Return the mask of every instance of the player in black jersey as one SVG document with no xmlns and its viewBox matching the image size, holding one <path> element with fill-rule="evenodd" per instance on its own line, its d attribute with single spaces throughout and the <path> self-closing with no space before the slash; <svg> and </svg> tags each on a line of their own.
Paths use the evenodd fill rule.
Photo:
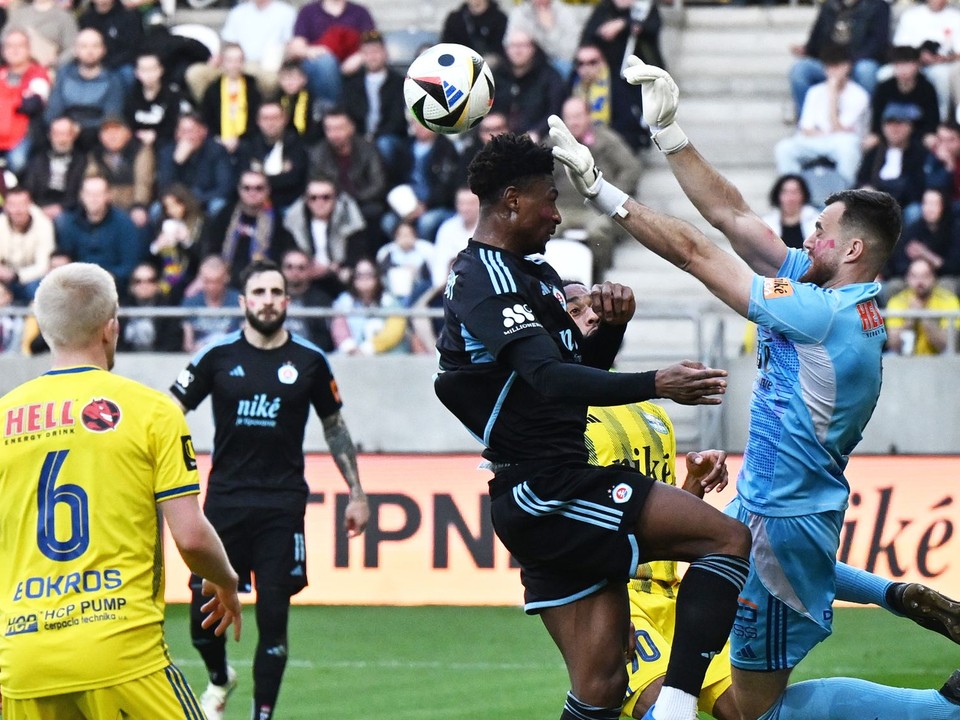
<svg viewBox="0 0 960 720">
<path fill-rule="evenodd" d="M 364 531 L 370 514 L 359 479 L 355 447 L 340 412 L 341 401 L 335 380 L 322 350 L 283 328 L 289 299 L 281 269 L 271 261 L 256 261 L 243 272 L 240 305 L 246 316 L 245 328 L 203 348 L 180 374 L 170 390 L 186 410 L 195 409 L 207 395 L 212 395 L 215 430 L 212 464 L 204 511 L 222 538 L 234 567 L 249 590 L 251 571 L 256 579 L 258 598 L 256 608 L 259 637 L 254 664 L 254 719 L 267 720 L 272 716 L 287 658 L 287 626 L 290 598 L 307 585 L 303 520 L 309 491 L 304 476 L 303 439 L 311 404 L 320 418 L 329 449 L 351 493 L 345 513 L 346 530 L 351 537 Z M 236 684 L 236 673 L 227 665 L 225 641 L 200 627 L 200 589 L 194 577 L 191 636 L 209 671 L 210 683 L 201 700 L 209 719 L 221 719 L 227 696 Z"/>
<path fill-rule="evenodd" d="M 677 632 L 663 690 L 657 702 L 657 718 L 695 719 L 697 698 L 710 657 L 722 648 L 734 618 L 737 596 L 746 576 L 750 539 L 747 528 L 686 493 L 623 467 L 597 468 L 588 464 L 584 436 L 587 405 L 618 405 L 663 396 L 656 373 L 607 373 L 620 340 L 611 343 L 610 333 L 621 334 L 636 303 L 630 290 L 608 283 L 593 290 L 593 305 L 607 327 L 587 341 L 567 314 L 561 279 L 546 262 L 525 256 L 542 252 L 559 222 L 551 152 L 526 136 L 503 134 L 492 139 L 471 162 L 469 184 L 482 205 L 474 237 L 453 264 L 444 297 L 445 326 L 438 342 L 441 368 L 434 385 L 439 398 L 482 444 L 495 476 L 490 483 L 492 521 L 499 538 L 520 563 L 527 613 L 538 613 L 565 660 L 572 685 L 560 720 L 611 720 L 618 718 L 627 682 L 624 660 L 630 637 L 626 582 L 640 561 L 674 559 L 692 562 L 679 592 Z M 684 366 L 696 389 L 680 398 L 692 402 L 719 402 L 709 397 L 723 390 L 722 372 Z"/>
</svg>

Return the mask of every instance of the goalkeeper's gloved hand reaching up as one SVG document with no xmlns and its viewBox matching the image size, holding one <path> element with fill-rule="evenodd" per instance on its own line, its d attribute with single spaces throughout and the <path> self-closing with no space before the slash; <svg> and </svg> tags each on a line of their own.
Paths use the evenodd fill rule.
<svg viewBox="0 0 960 720">
<path fill-rule="evenodd" d="M 588 148 L 577 141 L 567 127 L 559 117 L 552 115 L 548 118 L 549 133 L 554 143 L 552 151 L 555 159 L 562 163 L 573 186 L 597 210 L 607 215 L 625 217 L 627 212 L 623 206 L 628 198 L 627 194 L 604 180 L 602 174 L 596 167 L 594 159 Z"/>
<path fill-rule="evenodd" d="M 631 85 L 641 85 L 643 113 L 644 118 L 653 131 L 652 138 L 659 149 L 666 154 L 672 154 L 687 146 L 689 140 L 675 120 L 679 101 L 679 89 L 671 75 L 661 68 L 646 64 L 634 55 L 627 59 L 627 67 L 622 75 Z"/>
</svg>

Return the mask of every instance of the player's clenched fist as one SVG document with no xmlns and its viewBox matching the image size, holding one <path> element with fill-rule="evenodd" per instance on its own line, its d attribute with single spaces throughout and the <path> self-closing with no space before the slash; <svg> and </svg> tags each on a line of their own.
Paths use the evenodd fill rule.
<svg viewBox="0 0 960 720">
<path fill-rule="evenodd" d="M 620 325 L 626 324 L 634 315 L 636 308 L 636 301 L 632 289 L 619 283 L 606 282 L 592 286 L 591 291 L 591 303 L 593 311 L 598 315 L 602 322 L 609 324 Z"/>
</svg>

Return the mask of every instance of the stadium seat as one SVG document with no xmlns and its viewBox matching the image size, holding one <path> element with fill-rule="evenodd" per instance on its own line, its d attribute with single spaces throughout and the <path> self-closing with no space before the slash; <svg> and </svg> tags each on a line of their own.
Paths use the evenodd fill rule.
<svg viewBox="0 0 960 720">
<path fill-rule="evenodd" d="M 555 269 L 562 279 L 578 281 L 589 287 L 593 284 L 593 257 L 590 248 L 580 241 L 561 237 L 553 239 L 547 244 L 544 256 L 549 264 Z"/>
<path fill-rule="evenodd" d="M 404 75 L 408 66 L 417 56 L 422 49 L 439 41 L 438 33 L 434 31 L 421 29 L 410 28 L 402 30 L 392 30 L 384 32 L 384 39 L 390 64 L 396 71 Z"/>
</svg>

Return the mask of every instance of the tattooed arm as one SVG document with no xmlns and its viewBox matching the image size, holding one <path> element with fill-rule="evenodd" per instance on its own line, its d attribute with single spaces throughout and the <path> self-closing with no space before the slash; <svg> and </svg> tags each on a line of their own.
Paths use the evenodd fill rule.
<svg viewBox="0 0 960 720">
<path fill-rule="evenodd" d="M 345 527 L 350 537 L 362 534 L 369 519 L 369 510 L 366 496 L 360 484 L 355 447 L 348 429 L 340 412 L 338 411 L 322 419 L 324 435 L 331 454 L 342 476 L 350 489 L 350 499 L 345 512 Z"/>
</svg>

